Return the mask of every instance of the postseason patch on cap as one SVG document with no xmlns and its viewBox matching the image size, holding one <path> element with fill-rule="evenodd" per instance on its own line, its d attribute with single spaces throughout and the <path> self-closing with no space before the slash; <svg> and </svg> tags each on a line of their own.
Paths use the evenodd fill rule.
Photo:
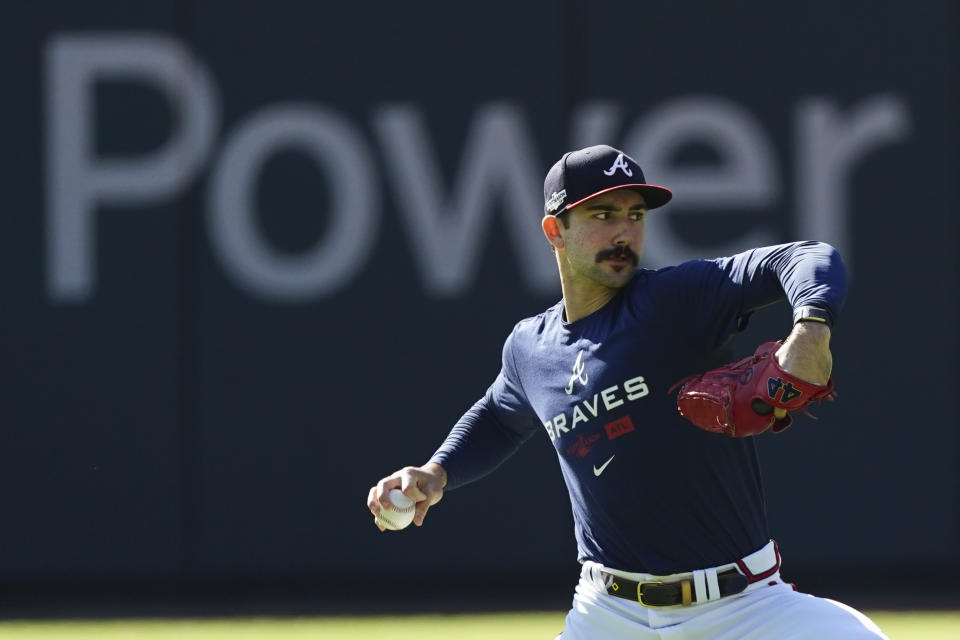
<svg viewBox="0 0 960 640">
<path fill-rule="evenodd" d="M 558 192 L 554 192 L 546 204 L 547 211 L 552 213 L 562 206 L 567 194 L 566 189 L 564 189 Z"/>
</svg>

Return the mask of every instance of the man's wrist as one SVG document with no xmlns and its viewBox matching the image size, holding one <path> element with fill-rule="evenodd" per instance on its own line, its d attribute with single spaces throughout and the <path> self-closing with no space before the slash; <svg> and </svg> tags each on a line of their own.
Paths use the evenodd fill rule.
<svg viewBox="0 0 960 640">
<path fill-rule="evenodd" d="M 794 326 L 788 339 L 795 342 L 798 341 L 808 344 L 815 343 L 829 343 L 832 333 L 830 328 L 826 323 L 806 322 L 798 322 Z"/>
<path fill-rule="evenodd" d="M 829 311 L 819 307 L 808 305 L 795 308 L 793 314 L 793 320 L 794 324 L 803 323 L 816 324 L 822 324 L 832 329 L 833 325 L 833 318 Z"/>
<path fill-rule="evenodd" d="M 428 472 L 439 477 L 441 484 L 441 488 L 445 488 L 448 481 L 447 471 L 438 463 L 434 462 L 428 462 L 422 467 L 424 471 Z"/>
</svg>

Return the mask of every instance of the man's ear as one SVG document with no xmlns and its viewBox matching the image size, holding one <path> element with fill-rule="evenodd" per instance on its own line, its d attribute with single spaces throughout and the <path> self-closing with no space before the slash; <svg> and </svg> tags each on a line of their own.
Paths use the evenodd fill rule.
<svg viewBox="0 0 960 640">
<path fill-rule="evenodd" d="M 548 241 L 555 249 L 564 248 L 564 241 L 560 231 L 560 223 L 556 217 L 547 215 L 542 220 L 542 229 Z"/>
</svg>

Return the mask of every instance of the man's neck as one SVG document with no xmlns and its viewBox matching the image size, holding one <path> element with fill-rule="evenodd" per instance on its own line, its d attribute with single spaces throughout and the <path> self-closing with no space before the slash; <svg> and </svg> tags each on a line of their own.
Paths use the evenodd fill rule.
<svg viewBox="0 0 960 640">
<path fill-rule="evenodd" d="M 603 307 L 617 294 L 618 289 L 594 285 L 574 284 L 561 275 L 561 282 L 565 312 L 567 322 L 574 322 L 591 314 Z"/>
</svg>

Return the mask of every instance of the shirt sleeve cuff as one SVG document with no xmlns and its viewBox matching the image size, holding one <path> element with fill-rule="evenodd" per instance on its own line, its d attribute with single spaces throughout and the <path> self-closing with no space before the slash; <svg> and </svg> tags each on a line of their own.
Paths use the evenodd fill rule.
<svg viewBox="0 0 960 640">
<path fill-rule="evenodd" d="M 793 321 L 795 325 L 798 322 L 816 322 L 825 324 L 832 329 L 834 325 L 834 320 L 831 313 L 823 308 L 810 305 L 804 305 L 793 310 Z"/>
</svg>

